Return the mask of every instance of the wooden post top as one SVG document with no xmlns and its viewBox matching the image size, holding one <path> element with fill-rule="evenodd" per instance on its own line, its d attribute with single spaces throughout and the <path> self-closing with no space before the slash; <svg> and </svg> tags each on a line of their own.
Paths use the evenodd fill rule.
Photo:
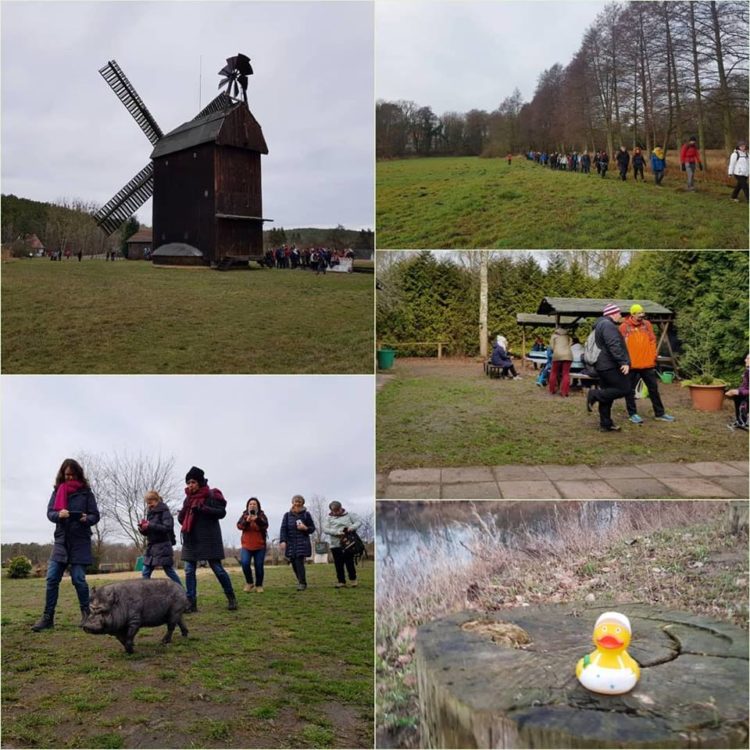
<svg viewBox="0 0 750 750">
<path fill-rule="evenodd" d="M 660 609 L 642 604 L 605 603 L 593 605 L 550 605 L 487 613 L 463 612 L 436 620 L 419 628 L 416 643 L 416 661 L 424 748 L 512 748 L 748 747 L 748 633 L 735 626 L 685 612 Z M 641 665 L 641 679 L 629 694 L 614 696 L 590 693 L 575 677 L 575 662 L 593 649 L 592 634 L 597 616 L 612 609 L 628 616 L 632 625 L 632 640 L 627 652 Z"/>
</svg>

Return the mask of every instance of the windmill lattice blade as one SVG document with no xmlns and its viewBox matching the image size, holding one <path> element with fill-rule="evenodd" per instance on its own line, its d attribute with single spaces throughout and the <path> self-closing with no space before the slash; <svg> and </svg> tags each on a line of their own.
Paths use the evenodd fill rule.
<svg viewBox="0 0 750 750">
<path fill-rule="evenodd" d="M 164 135 L 157 123 L 125 75 L 116 62 L 112 59 L 99 72 L 121 101 L 153 145 Z"/>
<path fill-rule="evenodd" d="M 109 235 L 115 232 L 123 222 L 130 218 L 153 194 L 153 162 L 150 163 L 133 178 L 111 199 L 94 215 L 96 223 Z"/>
</svg>

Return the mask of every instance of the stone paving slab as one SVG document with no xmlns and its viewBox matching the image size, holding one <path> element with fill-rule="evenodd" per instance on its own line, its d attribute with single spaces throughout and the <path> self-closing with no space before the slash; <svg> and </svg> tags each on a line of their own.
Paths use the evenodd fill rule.
<svg viewBox="0 0 750 750">
<path fill-rule="evenodd" d="M 718 484 L 705 479 L 695 478 L 663 478 L 662 481 L 674 491 L 677 496 L 685 498 L 698 498 L 702 499 L 711 498 L 733 497 L 730 491 Z"/>
<path fill-rule="evenodd" d="M 435 484 L 389 484 L 386 488 L 384 494 L 384 498 L 389 499 L 417 499 L 438 500 L 441 496 L 439 483 Z"/>
<path fill-rule="evenodd" d="M 556 499 L 561 497 L 557 490 L 552 482 L 548 480 L 506 481 L 500 481 L 498 483 L 503 499 Z"/>
<path fill-rule="evenodd" d="M 496 479 L 501 482 L 506 481 L 548 480 L 547 476 L 540 467 L 536 466 L 513 465 L 497 466 L 492 468 Z"/>
<path fill-rule="evenodd" d="M 614 466 L 610 466 L 594 467 L 594 472 L 598 477 L 607 481 L 619 479 L 650 478 L 650 475 L 641 469 L 635 466 L 627 466 L 618 465 Z"/>
<path fill-rule="evenodd" d="M 696 462 L 694 463 L 686 463 L 685 466 L 695 472 L 702 476 L 708 477 L 727 476 L 741 476 L 742 472 L 738 469 L 723 462 Z"/>
<path fill-rule="evenodd" d="M 575 481 L 557 481 L 556 485 L 563 498 L 572 499 L 620 499 L 622 496 L 609 484 L 602 480 Z"/>
<path fill-rule="evenodd" d="M 736 496 L 740 498 L 746 498 L 750 497 L 750 488 L 747 477 L 739 476 L 730 476 L 726 477 L 714 477 L 711 481 L 720 485 L 731 492 Z"/>
<path fill-rule="evenodd" d="M 750 472 L 750 461 L 727 461 L 723 462 L 741 471 L 746 477 Z"/>
<path fill-rule="evenodd" d="M 571 466 L 553 465 L 541 465 L 540 467 L 546 476 L 553 481 L 562 480 L 584 480 L 588 479 L 595 480 L 600 479 L 593 469 L 586 465 L 575 465 Z"/>
<path fill-rule="evenodd" d="M 441 480 L 443 484 L 453 483 L 494 482 L 494 477 L 490 467 L 450 467 L 442 469 Z"/>
<path fill-rule="evenodd" d="M 501 494 L 496 482 L 474 482 L 459 484 L 443 484 L 442 489 L 442 498 L 463 500 L 474 499 L 501 499 Z"/>
<path fill-rule="evenodd" d="M 637 466 L 641 468 L 650 475 L 660 479 L 667 477 L 677 478 L 688 477 L 700 477 L 697 473 L 684 464 L 674 463 L 653 463 L 651 464 L 641 464 Z"/>
<path fill-rule="evenodd" d="M 441 468 L 417 468 L 415 469 L 399 469 L 391 471 L 388 478 L 390 483 L 410 483 L 414 484 L 423 483 L 440 483 L 441 479 Z"/>
<path fill-rule="evenodd" d="M 623 498 L 634 499 L 656 498 L 660 499 L 673 497 L 675 491 L 651 476 L 646 478 L 619 478 L 611 479 L 609 483 Z"/>
</svg>

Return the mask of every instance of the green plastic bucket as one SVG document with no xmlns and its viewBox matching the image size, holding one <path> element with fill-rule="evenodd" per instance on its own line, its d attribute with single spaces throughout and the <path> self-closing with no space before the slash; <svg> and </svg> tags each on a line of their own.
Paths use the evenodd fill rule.
<svg viewBox="0 0 750 750">
<path fill-rule="evenodd" d="M 133 569 L 137 572 L 139 572 L 143 570 L 144 562 L 144 558 L 143 556 L 139 556 L 136 561 L 135 568 Z"/>
<path fill-rule="evenodd" d="M 377 351 L 377 358 L 378 368 L 385 370 L 393 368 L 396 353 L 395 349 L 383 348 Z"/>
<path fill-rule="evenodd" d="M 660 373 L 660 378 L 663 383 L 668 384 L 672 383 L 674 378 L 674 372 L 670 371 Z"/>
</svg>

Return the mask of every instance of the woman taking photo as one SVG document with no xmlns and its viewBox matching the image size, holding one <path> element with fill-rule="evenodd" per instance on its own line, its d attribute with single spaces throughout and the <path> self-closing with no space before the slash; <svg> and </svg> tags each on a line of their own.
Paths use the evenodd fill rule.
<svg viewBox="0 0 750 750">
<path fill-rule="evenodd" d="M 43 616 L 31 627 L 35 632 L 54 627 L 54 617 L 59 591 L 59 586 L 66 568 L 70 566 L 71 581 L 76 590 L 83 621 L 89 611 L 89 589 L 85 579 L 85 568 L 92 563 L 91 528 L 99 522 L 100 516 L 95 498 L 89 487 L 82 468 L 78 462 L 72 459 L 65 459 L 57 474 L 53 491 L 48 504 L 47 519 L 55 525 L 53 550 L 47 567 L 45 606 Z"/>
<path fill-rule="evenodd" d="M 246 582 L 243 590 L 248 593 L 254 590 L 259 593 L 263 592 L 264 570 L 264 562 L 266 551 L 266 543 L 268 524 L 268 520 L 257 498 L 251 497 L 247 502 L 245 510 L 237 523 L 237 528 L 242 531 L 241 542 L 241 565 Z M 255 569 L 255 583 L 253 580 L 252 565 Z"/>
<path fill-rule="evenodd" d="M 316 529 L 311 515 L 304 506 L 304 498 L 296 494 L 292 499 L 292 508 L 284 514 L 281 525 L 279 539 L 281 551 L 290 562 L 298 581 L 297 590 L 302 591 L 307 588 L 305 566 L 305 559 L 311 556 L 312 551 L 311 547 L 310 536 Z"/>
</svg>

